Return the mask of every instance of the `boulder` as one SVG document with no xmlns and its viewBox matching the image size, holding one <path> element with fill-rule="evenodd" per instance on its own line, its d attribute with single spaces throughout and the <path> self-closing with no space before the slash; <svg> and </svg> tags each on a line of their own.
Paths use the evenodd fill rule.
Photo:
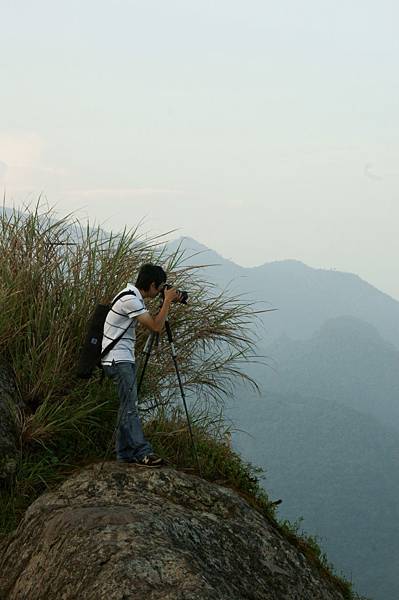
<svg viewBox="0 0 399 600">
<path fill-rule="evenodd" d="M 9 372 L 5 367 L 0 365 L 0 481 L 9 478 L 15 471 L 17 463 L 17 455 L 19 443 L 19 434 L 16 419 L 17 410 L 18 410 L 15 400 L 15 390 L 12 378 Z"/>
<path fill-rule="evenodd" d="M 139 466 L 107 462 L 90 466 L 72 476 L 57 489 L 38 498 L 29 508 L 15 533 L 0 544 L 0 599 L 5 600 L 103 600 L 343 600 L 343 594 L 311 564 L 300 551 L 286 540 L 271 522 L 232 490 L 171 468 L 147 469 Z"/>
</svg>

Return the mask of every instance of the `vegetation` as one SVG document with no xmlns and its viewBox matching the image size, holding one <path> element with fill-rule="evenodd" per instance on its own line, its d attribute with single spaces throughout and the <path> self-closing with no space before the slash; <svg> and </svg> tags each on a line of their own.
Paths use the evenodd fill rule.
<svg viewBox="0 0 399 600">
<path fill-rule="evenodd" d="M 0 248 L 2 259 L 0 266 L 0 363 L 12 369 L 17 392 L 15 415 L 21 435 L 17 469 L 13 480 L 2 484 L 0 503 L 0 534 L 6 534 L 16 527 L 24 511 L 35 498 L 85 464 L 112 459 L 114 429 L 117 411 L 116 391 L 111 381 L 101 379 L 99 373 L 89 382 L 76 379 L 74 374 L 79 348 L 83 341 L 88 317 L 97 302 L 108 302 L 129 281 L 133 281 L 140 264 L 154 261 L 163 265 L 169 276 L 168 281 L 190 292 L 189 306 L 174 305 L 171 317 L 181 373 L 188 399 L 202 477 L 233 488 L 270 519 L 329 577 L 351 598 L 350 585 L 334 577 L 314 540 L 300 536 L 294 526 L 277 522 L 274 506 L 260 486 L 257 469 L 243 461 L 230 447 L 230 431 L 223 418 L 222 410 L 223 400 L 238 376 L 255 386 L 242 369 L 242 364 L 254 359 L 254 337 L 248 334 L 248 326 L 257 316 L 252 306 L 238 298 L 231 298 L 198 278 L 195 269 L 181 266 L 181 251 L 168 256 L 164 249 L 164 238 L 144 237 L 136 230 L 107 235 L 99 228 L 84 227 L 68 218 L 57 219 L 51 210 L 41 212 L 38 206 L 22 214 L 4 211 L 0 216 Z M 162 337 L 150 360 L 140 398 L 145 431 L 157 452 L 176 468 L 193 472 L 197 471 L 170 352 L 165 350 L 165 342 Z M 146 339 L 145 332 L 138 330 L 137 355 L 141 352 Z"/>
</svg>

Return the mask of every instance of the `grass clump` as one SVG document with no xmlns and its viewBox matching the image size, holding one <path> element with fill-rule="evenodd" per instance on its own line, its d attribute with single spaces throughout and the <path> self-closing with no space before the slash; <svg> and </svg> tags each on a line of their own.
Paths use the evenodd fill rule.
<svg viewBox="0 0 399 600">
<path fill-rule="evenodd" d="M 22 214 L 4 209 L 0 215 L 0 361 L 12 369 L 19 402 L 25 407 L 21 414 L 24 442 L 45 440 L 82 419 L 84 413 L 89 418 L 93 411 L 87 397 L 93 384 L 76 380 L 75 373 L 77 356 L 84 339 L 88 317 L 98 302 L 107 303 L 129 282 L 133 282 L 142 263 L 157 262 L 168 272 L 168 282 L 190 292 L 190 301 L 187 307 L 176 305 L 172 308 L 171 317 L 175 340 L 179 347 L 179 365 L 187 391 L 199 387 L 204 399 L 217 401 L 231 384 L 231 375 L 248 378 L 241 367 L 252 354 L 254 341 L 247 331 L 247 325 L 255 315 L 251 304 L 229 297 L 200 279 L 192 267 L 179 267 L 183 253 L 178 250 L 171 255 L 165 252 L 165 237 L 150 238 L 140 235 L 137 229 L 108 235 L 99 227 L 84 226 L 67 218 L 57 219 L 50 209 L 41 212 L 39 206 Z M 154 353 L 156 359 L 149 365 L 149 375 L 141 393 L 142 402 L 169 404 L 177 391 L 172 359 L 161 343 Z M 140 354 L 148 334 L 141 328 L 137 329 L 136 354 Z M 155 303 L 149 309 L 158 310 Z"/>
</svg>

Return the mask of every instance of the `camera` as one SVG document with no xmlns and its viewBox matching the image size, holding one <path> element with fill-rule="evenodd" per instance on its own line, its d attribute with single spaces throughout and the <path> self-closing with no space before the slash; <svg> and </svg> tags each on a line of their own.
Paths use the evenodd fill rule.
<svg viewBox="0 0 399 600">
<path fill-rule="evenodd" d="M 178 290 L 177 288 L 177 292 L 181 295 L 181 299 L 178 301 L 183 304 L 187 304 L 188 298 L 188 292 L 186 291 Z M 175 286 L 168 285 L 170 284 L 165 284 L 165 285 L 162 291 L 162 299 L 164 296 L 164 290 L 166 289 L 170 289 Z"/>
</svg>

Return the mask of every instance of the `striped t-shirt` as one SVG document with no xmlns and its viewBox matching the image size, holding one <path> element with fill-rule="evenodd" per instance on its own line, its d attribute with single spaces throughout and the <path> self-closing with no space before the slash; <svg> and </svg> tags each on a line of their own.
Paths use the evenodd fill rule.
<svg viewBox="0 0 399 600">
<path fill-rule="evenodd" d="M 102 351 L 129 326 L 127 330 L 109 353 L 107 353 L 101 361 L 103 365 L 111 365 L 113 361 L 118 362 L 135 362 L 135 340 L 136 338 L 135 329 L 137 321 L 135 317 L 148 312 L 145 306 L 143 298 L 139 290 L 130 283 L 114 297 L 117 297 L 121 292 L 130 291 L 134 293 L 122 297 L 118 300 L 109 311 L 106 318 L 104 326 L 102 346 Z"/>
</svg>

